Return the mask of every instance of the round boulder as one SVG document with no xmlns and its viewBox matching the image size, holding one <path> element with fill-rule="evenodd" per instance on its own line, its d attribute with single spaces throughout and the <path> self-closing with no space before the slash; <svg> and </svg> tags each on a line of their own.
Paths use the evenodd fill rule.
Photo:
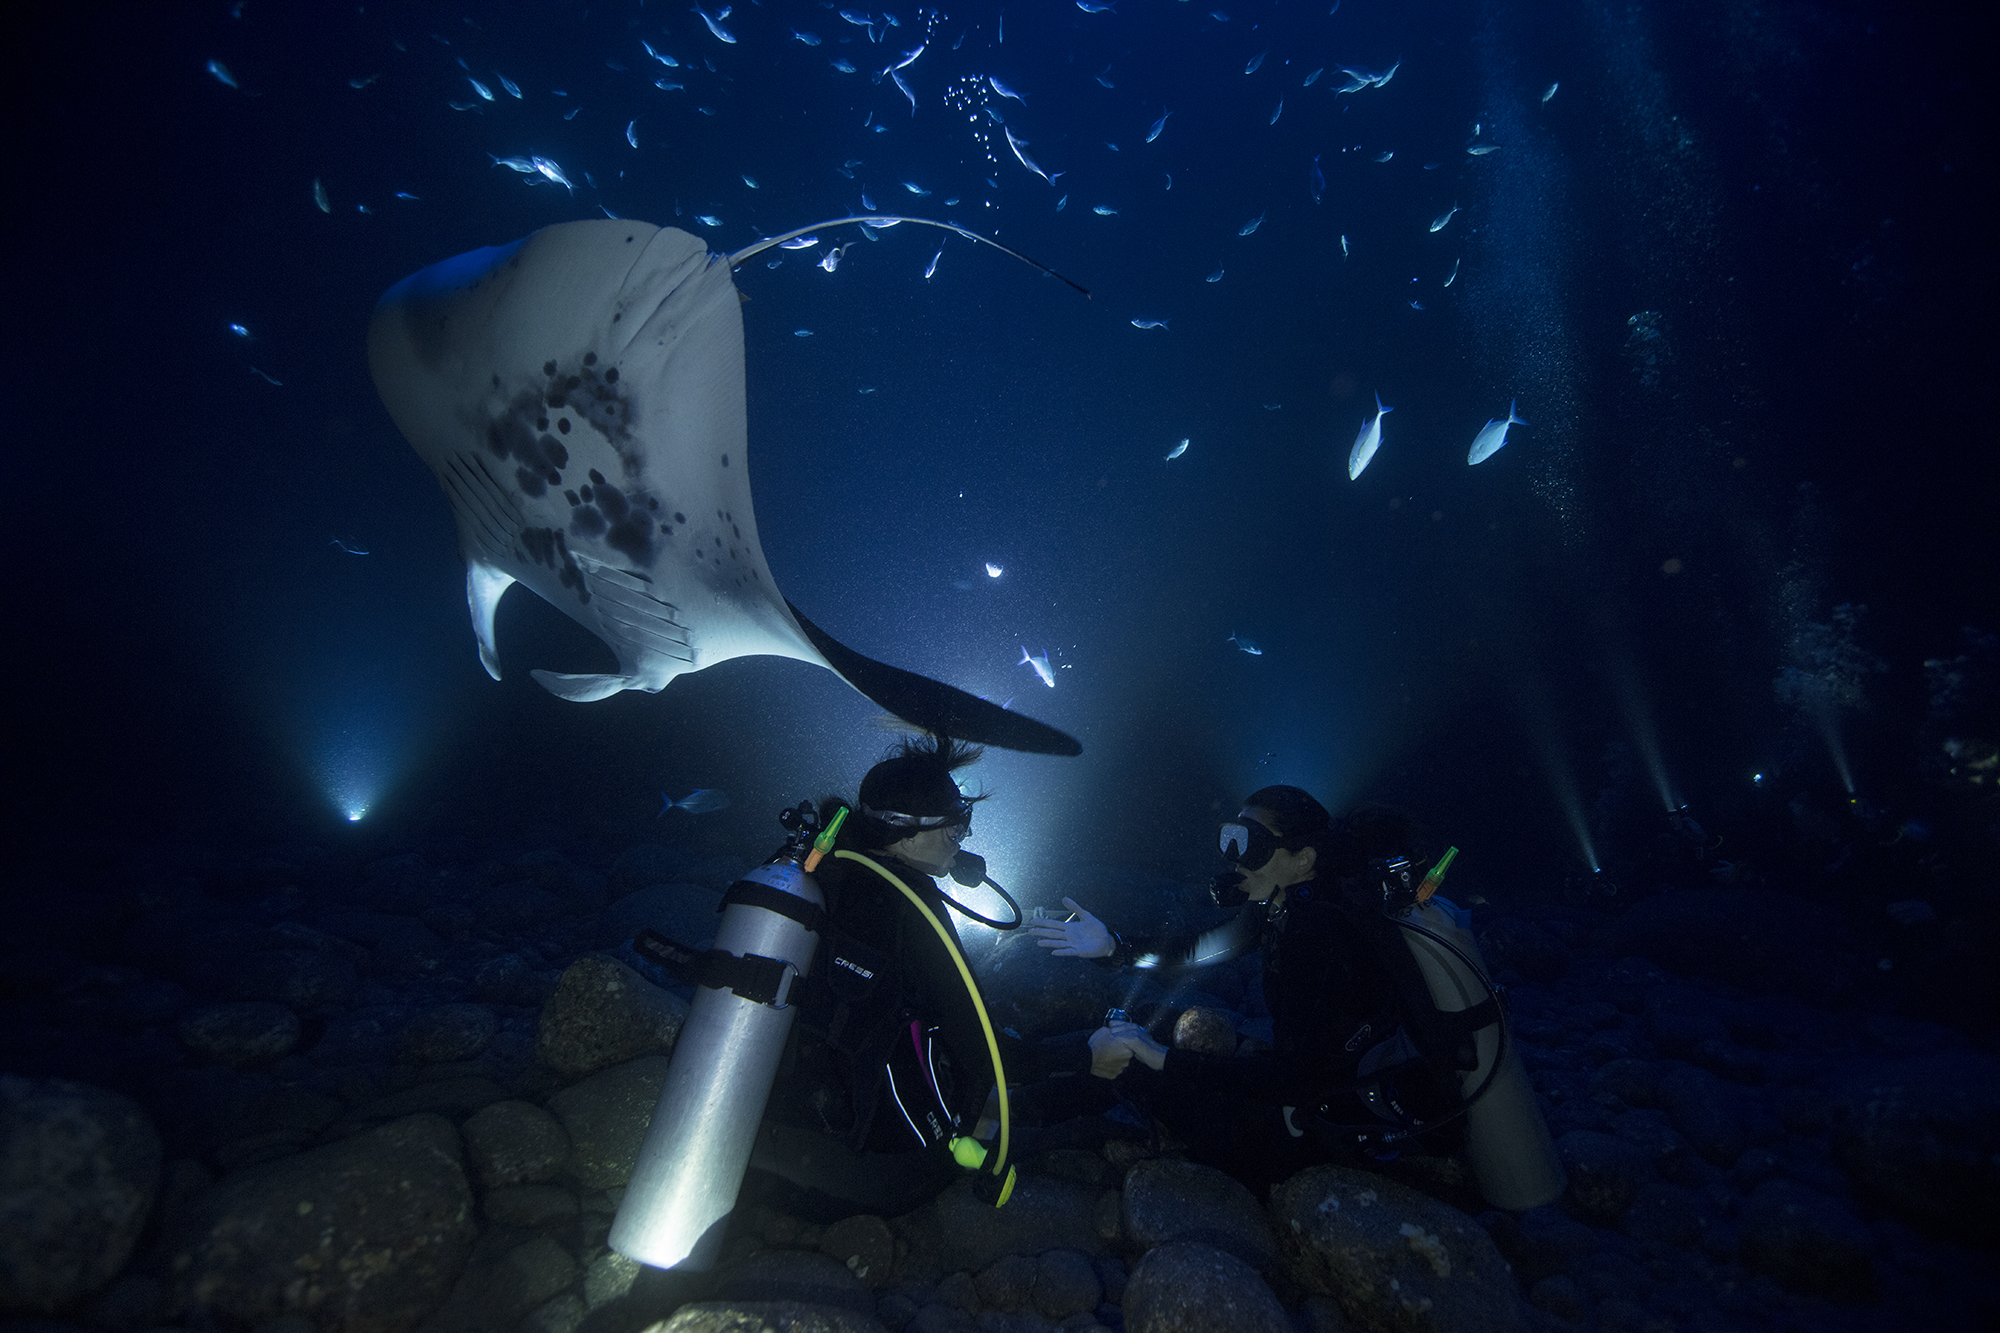
<svg viewBox="0 0 2000 1333">
<path fill-rule="evenodd" d="M 266 1001 L 242 1001 L 202 1006 L 184 1015 L 175 1029 L 177 1038 L 190 1053 L 212 1061 L 237 1066 L 265 1063 L 291 1053 L 300 1043 L 303 1028 L 298 1015 L 284 1005 Z"/>
<path fill-rule="evenodd" d="M 1291 1324 L 1282 1306 L 1258 1272 L 1236 1256 L 1201 1242 L 1179 1241 L 1153 1248 L 1139 1261 L 1126 1286 L 1122 1308 L 1127 1333 L 1291 1333 Z"/>
<path fill-rule="evenodd" d="M 487 1006 L 471 1003 L 454 1003 L 440 1006 L 419 1015 L 403 1028 L 398 1039 L 399 1055 L 405 1062 L 417 1064 L 453 1063 L 473 1059 L 488 1047 L 498 1030 L 497 1019 Z"/>
<path fill-rule="evenodd" d="M 687 1014 L 687 1004 L 669 992 L 652 985 L 630 968 L 608 958 L 586 955 L 566 968 L 541 1013 L 536 1040 L 536 1058 L 545 1066 L 569 1077 L 585 1075 L 644 1056 L 671 1052 Z"/>
<path fill-rule="evenodd" d="M 1259 1270 L 1268 1270 L 1277 1254 L 1277 1242 L 1263 1209 L 1245 1186 L 1220 1170 L 1176 1159 L 1160 1158 L 1138 1162 L 1127 1174 L 1123 1197 L 1124 1232 L 1136 1248 L 1144 1251 L 1174 1241 L 1199 1241 L 1232 1254 Z"/>
</svg>

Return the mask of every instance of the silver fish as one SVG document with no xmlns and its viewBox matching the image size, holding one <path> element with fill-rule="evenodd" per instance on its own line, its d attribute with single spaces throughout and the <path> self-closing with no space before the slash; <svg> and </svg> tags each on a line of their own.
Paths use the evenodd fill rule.
<svg viewBox="0 0 2000 1333">
<path fill-rule="evenodd" d="M 737 40 L 733 35 L 721 26 L 719 19 L 728 16 L 731 8 L 725 7 L 718 16 L 711 17 L 704 9 L 697 7 L 693 10 L 701 17 L 713 35 L 719 40 L 727 44 L 735 44 Z"/>
<path fill-rule="evenodd" d="M 1100 205 L 1093 208 L 1094 213 L 1101 216 L 1116 216 L 1118 212 L 1115 208 Z"/>
<path fill-rule="evenodd" d="M 1145 137 L 1145 142 L 1150 143 L 1155 141 L 1161 134 L 1171 112 L 1164 112 L 1152 125 Z"/>
<path fill-rule="evenodd" d="M 519 157 L 502 158 L 489 154 L 494 166 L 503 166 L 522 174 L 536 174 L 539 169 L 531 158 Z"/>
<path fill-rule="evenodd" d="M 642 39 L 642 45 L 648 56 L 668 67 L 678 67 L 679 62 L 669 54 L 662 53 L 651 47 L 649 43 Z"/>
<path fill-rule="evenodd" d="M 1245 75 L 1254 74 L 1261 66 L 1269 52 L 1267 50 L 1258 54 L 1250 59 L 1244 70 Z"/>
<path fill-rule="evenodd" d="M 312 198 L 319 209 L 324 213 L 331 213 L 330 201 L 324 186 L 319 178 L 314 178 L 312 185 Z"/>
<path fill-rule="evenodd" d="M 468 75 L 466 79 L 480 99 L 487 102 L 493 102 L 495 98 L 489 87 L 475 78 Z"/>
<path fill-rule="evenodd" d="M 1183 438 L 1175 445 L 1165 457 L 1166 461 L 1171 461 L 1177 459 L 1187 452 L 1191 441 L 1187 438 Z"/>
<path fill-rule="evenodd" d="M 1366 468 L 1379 449 L 1382 439 L 1382 416 L 1395 409 L 1383 406 L 1377 393 L 1375 397 L 1377 412 L 1374 417 L 1364 422 L 1351 450 L 1348 466 L 1350 480 L 1357 479 Z"/>
<path fill-rule="evenodd" d="M 1459 208 L 1455 203 L 1450 210 L 1436 219 L 1430 224 L 1429 231 L 1434 234 L 1447 226 Z"/>
<path fill-rule="evenodd" d="M 987 80 L 993 91 L 999 96 L 1025 102 L 1025 97 L 1004 84 L 996 77 L 989 75 Z"/>
<path fill-rule="evenodd" d="M 819 267 L 830 274 L 835 272 L 840 261 L 850 245 L 843 245 L 831 248 L 819 263 Z"/>
<path fill-rule="evenodd" d="M 1158 329 L 1167 331 L 1169 327 L 1167 320 L 1144 320 L 1136 318 L 1130 321 L 1133 327 L 1144 330 Z"/>
<path fill-rule="evenodd" d="M 910 193 L 919 197 L 928 197 L 933 191 L 919 186 L 912 182 L 904 181 L 902 186 Z"/>
<path fill-rule="evenodd" d="M 1444 281 L 1443 286 L 1449 287 L 1454 281 L 1463 258 L 1455 259 L 1453 267 L 1450 273 Z"/>
<path fill-rule="evenodd" d="M 810 47 L 816 47 L 821 44 L 821 40 L 816 34 L 792 28 L 791 34 L 794 39 Z"/>
<path fill-rule="evenodd" d="M 891 71 L 890 76 L 909 101 L 911 109 L 910 113 L 913 118 L 916 113 L 917 107 L 917 100 L 910 86 L 899 72 Z"/>
<path fill-rule="evenodd" d="M 505 91 L 511 96 L 519 100 L 523 100 L 523 95 L 519 87 L 511 80 L 507 76 L 495 74 Z"/>
<path fill-rule="evenodd" d="M 1324 71 L 1324 67 L 1317 68 L 1308 75 L 1303 82 L 1302 87 L 1309 87 L 1313 85 Z"/>
<path fill-rule="evenodd" d="M 210 59 L 206 66 L 206 71 L 223 84 L 231 89 L 235 89 L 239 86 L 236 79 L 224 64 L 218 59 Z"/>
<path fill-rule="evenodd" d="M 850 62 L 842 58 L 835 58 L 830 62 L 837 71 L 850 74 L 856 72 L 856 67 Z"/>
<path fill-rule="evenodd" d="M 934 276 L 942 253 L 942 246 L 934 256 L 927 266 L 924 272 L 924 278 L 928 281 Z"/>
<path fill-rule="evenodd" d="M 1559 87 L 1559 82 L 1552 82 L 1541 96 L 1540 101 L 1544 105 L 1549 102 L 1556 93 Z"/>
<path fill-rule="evenodd" d="M 628 143 L 632 148 L 637 149 L 639 145 L 636 133 L 636 120 L 628 122 L 626 133 L 626 138 Z"/>
<path fill-rule="evenodd" d="M 1500 146 L 1489 144 L 1470 145 L 1466 150 L 1469 155 L 1482 156 L 1498 151 Z"/>
<path fill-rule="evenodd" d="M 1274 126 L 1282 114 L 1284 107 L 1284 102 L 1281 96 L 1277 105 L 1271 114 L 1268 123 Z"/>
<path fill-rule="evenodd" d="M 1238 236 L 1246 237 L 1256 232 L 1266 218 L 1268 209 L 1253 219 L 1246 222 L 1239 229 Z"/>
<path fill-rule="evenodd" d="M 1518 417 L 1516 410 L 1516 402 L 1511 401 L 1506 420 L 1489 420 L 1477 434 L 1468 453 L 1468 465 L 1476 465 L 1489 458 L 1505 445 L 1508 428 L 1513 424 L 1528 425 L 1527 421 Z"/>
<path fill-rule="evenodd" d="M 1003 126 L 1003 130 L 1011 150 L 1023 166 L 1052 184 L 1053 182 L 1046 172 L 1035 163 L 1024 151 L 1027 141 L 1018 138 L 1009 127 Z"/>
<path fill-rule="evenodd" d="M 1219 266 L 1218 269 L 1206 278 L 1205 282 L 1212 283 L 1219 282 L 1223 278 L 1225 270 Z"/>
<path fill-rule="evenodd" d="M 1263 655 L 1263 649 L 1257 643 L 1245 636 L 1233 632 L 1224 642 L 1233 644 L 1242 652 L 1249 655 L 1258 656 Z"/>
<path fill-rule="evenodd" d="M 538 155 L 532 155 L 530 159 L 536 171 L 549 180 L 563 186 L 573 194 L 574 186 L 555 162 L 548 158 Z"/>
<path fill-rule="evenodd" d="M 710 228 L 719 227 L 723 225 L 721 220 L 714 215 L 698 215 L 695 220 L 702 225 Z"/>
</svg>

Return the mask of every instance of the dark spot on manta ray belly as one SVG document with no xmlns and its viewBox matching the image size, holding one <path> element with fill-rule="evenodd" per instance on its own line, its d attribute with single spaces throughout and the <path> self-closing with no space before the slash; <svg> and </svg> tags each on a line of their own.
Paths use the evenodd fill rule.
<svg viewBox="0 0 2000 1333">
<path fill-rule="evenodd" d="M 726 469 L 729 465 L 729 457 L 726 453 L 721 456 L 721 465 Z"/>
<path fill-rule="evenodd" d="M 594 503 L 595 499 L 594 488 L 588 485 L 579 488 L 582 501 L 587 504 Z"/>
<path fill-rule="evenodd" d="M 606 370 L 604 378 L 607 384 L 613 384 L 617 383 L 620 373 L 617 367 L 611 367 Z"/>
<path fill-rule="evenodd" d="M 586 366 L 594 366 L 598 360 L 596 352 L 585 353 L 582 363 Z"/>
</svg>

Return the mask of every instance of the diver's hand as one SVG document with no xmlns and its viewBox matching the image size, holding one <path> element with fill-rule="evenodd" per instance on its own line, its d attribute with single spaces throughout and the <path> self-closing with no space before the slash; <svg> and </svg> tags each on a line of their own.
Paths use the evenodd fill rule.
<svg viewBox="0 0 2000 1333">
<path fill-rule="evenodd" d="M 1114 1079 L 1123 1073 L 1133 1057 L 1133 1051 L 1129 1043 L 1114 1034 L 1108 1025 L 1092 1033 L 1088 1041 L 1092 1055 L 1091 1074 L 1106 1079 Z"/>
<path fill-rule="evenodd" d="M 1070 898 L 1065 897 L 1062 901 L 1064 906 L 1075 914 L 1074 919 L 1062 922 L 1046 921 L 1038 922 L 1030 927 L 1040 947 L 1051 950 L 1056 957 L 1092 958 L 1107 957 L 1115 952 L 1116 942 L 1111 932 L 1101 921 Z"/>
<path fill-rule="evenodd" d="M 1162 1069 L 1168 1048 L 1153 1039 L 1142 1026 L 1127 1022 L 1112 1022 L 1104 1028 L 1128 1047 L 1133 1055 L 1148 1067 L 1156 1071 Z"/>
</svg>

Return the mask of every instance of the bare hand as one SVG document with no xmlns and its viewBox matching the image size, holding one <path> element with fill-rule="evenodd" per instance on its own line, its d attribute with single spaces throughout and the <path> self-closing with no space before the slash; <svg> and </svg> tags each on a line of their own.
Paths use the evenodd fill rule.
<svg viewBox="0 0 2000 1333">
<path fill-rule="evenodd" d="M 1066 896 L 1062 901 L 1064 906 L 1074 914 L 1074 918 L 1064 922 L 1040 921 L 1030 927 L 1040 947 L 1051 950 L 1056 957 L 1092 958 L 1109 957 L 1115 950 L 1116 944 L 1112 934 L 1103 922 Z"/>
<path fill-rule="evenodd" d="M 1153 1039 L 1143 1026 L 1127 1022 L 1113 1022 L 1103 1029 L 1122 1042 L 1130 1049 L 1132 1055 L 1148 1067 L 1156 1071 L 1162 1069 L 1168 1048 Z"/>
<path fill-rule="evenodd" d="M 1124 1072 L 1134 1055 L 1130 1044 L 1116 1036 L 1108 1026 L 1091 1034 L 1088 1044 L 1092 1053 L 1091 1073 L 1099 1078 L 1114 1079 Z"/>
</svg>

